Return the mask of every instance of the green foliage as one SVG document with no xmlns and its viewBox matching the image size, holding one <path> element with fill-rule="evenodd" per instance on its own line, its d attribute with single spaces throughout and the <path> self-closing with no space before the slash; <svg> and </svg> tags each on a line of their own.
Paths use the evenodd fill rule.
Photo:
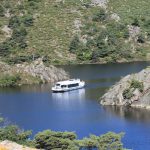
<svg viewBox="0 0 150 150">
<path fill-rule="evenodd" d="M 27 142 L 30 135 L 31 135 L 31 131 L 25 131 L 25 132 L 20 130 L 18 126 L 12 125 L 8 125 L 10 126 L 2 127 L 0 129 L 0 141 L 8 140 L 16 142 L 20 144 L 26 144 L 29 142 Z"/>
<path fill-rule="evenodd" d="M 24 16 L 22 20 L 25 26 L 28 27 L 33 26 L 33 16 L 31 15 L 26 15 L 28 16 Z"/>
<path fill-rule="evenodd" d="M 133 93 L 129 87 L 127 90 L 126 88 L 123 92 L 123 94 L 122 94 L 124 99 L 131 99 L 133 97 Z"/>
<path fill-rule="evenodd" d="M 28 57 L 33 49 L 35 54 L 39 54 L 40 57 L 48 56 L 48 63 L 59 63 L 76 62 L 74 63 L 82 62 L 86 62 L 90 63 L 95 61 L 99 62 L 116 62 L 125 61 L 140 60 L 149 57 L 146 57 L 149 52 L 149 47 L 150 33 L 150 18 L 148 15 L 149 7 L 148 7 L 149 2 L 145 0 L 141 1 L 140 0 L 134 1 L 128 0 L 124 1 L 120 0 L 116 1 L 111 0 L 108 2 L 108 6 L 106 10 L 99 7 L 90 5 L 90 0 L 77 1 L 67 0 L 64 2 L 33 0 L 28 0 L 22 1 L 22 3 L 18 5 L 17 0 L 12 0 L 8 1 L 2 0 L 0 11 L 5 11 L 9 9 L 11 14 L 10 18 L 6 17 L 1 17 L 1 29 L 4 25 L 8 25 L 13 31 L 13 35 L 21 28 L 25 28 L 27 33 L 24 37 L 19 35 L 15 40 L 14 37 L 6 38 L 5 35 L 0 35 L 0 54 L 4 59 L 2 60 L 11 60 L 11 58 L 16 58 L 22 55 Z M 136 41 L 129 40 L 129 36 L 128 25 L 140 26 L 141 32 Z M 81 22 L 79 35 L 72 35 L 73 33 L 77 33 L 72 23 L 76 20 L 80 20 Z M 120 18 L 119 22 L 114 20 L 111 16 L 116 13 Z M 84 43 L 78 37 L 84 38 L 88 41 Z M 69 57 L 70 52 L 74 54 Z M 136 50 L 141 49 L 141 52 Z M 75 12 L 71 10 L 78 10 Z M 148 3 L 146 6 L 145 3 Z"/>
<path fill-rule="evenodd" d="M 140 34 L 138 37 L 137 42 L 140 43 L 145 43 L 145 38 L 143 34 Z"/>
<path fill-rule="evenodd" d="M 0 7 L 0 17 L 3 17 L 5 12 L 5 10 L 3 6 L 1 4 Z"/>
<path fill-rule="evenodd" d="M 90 149 L 95 148 L 99 150 L 119 150 L 123 150 L 123 146 L 121 140 L 121 139 L 123 136 L 123 134 L 122 133 L 118 134 L 111 132 L 108 133 L 100 136 L 91 135 L 89 138 L 85 138 L 81 140 L 76 140 L 76 135 L 72 132 L 56 132 L 48 130 L 41 132 L 36 135 L 35 138 L 36 147 L 39 148 L 48 150 L 57 148 L 60 149 L 65 149 L 70 150 L 70 149 L 74 150 L 85 149 Z"/>
<path fill-rule="evenodd" d="M 42 149 L 49 149 L 60 148 L 67 149 L 72 140 L 76 139 L 76 137 L 75 133 L 71 132 L 55 132 L 50 130 L 46 130 L 46 131 L 41 132 L 36 135 L 35 138 L 36 147 Z"/>
<path fill-rule="evenodd" d="M 5 74 L 7 75 L 2 75 L 0 78 L 0 87 L 4 87 L 13 86 L 17 86 L 19 81 L 21 80 L 20 76 L 18 75 L 11 75 Z"/>
<path fill-rule="evenodd" d="M 8 27 L 9 27 L 13 29 L 13 28 L 17 28 L 21 25 L 21 21 L 20 21 L 19 17 L 15 16 L 12 16 L 9 21 Z"/>
<path fill-rule="evenodd" d="M 10 49 L 10 45 L 9 45 L 8 41 L 4 41 L 6 42 L 0 43 L 0 56 L 2 57 L 4 57 L 8 56 Z"/>
<path fill-rule="evenodd" d="M 133 92 L 136 88 L 137 89 L 141 92 L 143 92 L 144 88 L 144 87 L 143 83 L 138 81 L 139 80 L 135 80 L 133 79 L 130 84 L 130 87 L 124 90 L 122 96 L 123 94 L 123 98 L 126 99 L 131 99 L 133 96 Z"/>
<path fill-rule="evenodd" d="M 140 24 L 138 18 L 134 18 L 132 25 L 134 26 L 138 26 L 139 28 Z"/>
<path fill-rule="evenodd" d="M 122 138 L 124 134 L 122 133 L 118 134 L 111 132 L 107 132 L 109 133 L 99 136 L 92 135 L 88 138 L 85 138 L 81 140 L 77 141 L 78 144 L 81 149 L 83 148 L 90 149 L 95 148 L 99 150 L 123 150 L 123 146 L 121 141 L 121 137 Z"/>
<path fill-rule="evenodd" d="M 143 83 L 137 80 L 135 80 L 133 79 L 130 84 L 130 88 L 139 89 L 140 92 L 143 92 L 144 88 L 144 87 Z"/>
<path fill-rule="evenodd" d="M 70 44 L 70 49 L 69 47 L 70 52 L 75 53 L 79 47 L 79 41 L 80 43 L 79 38 L 77 35 L 72 39 L 72 40 Z"/>
<path fill-rule="evenodd" d="M 104 21 L 107 19 L 107 14 L 105 10 L 104 9 L 100 9 L 99 12 L 93 15 L 93 21 L 99 22 Z"/>
</svg>

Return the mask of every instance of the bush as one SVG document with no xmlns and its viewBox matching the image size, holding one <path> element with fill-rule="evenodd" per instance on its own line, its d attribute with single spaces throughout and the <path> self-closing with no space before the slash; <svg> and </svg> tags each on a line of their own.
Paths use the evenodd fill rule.
<svg viewBox="0 0 150 150">
<path fill-rule="evenodd" d="M 26 29 L 23 27 L 18 28 L 16 30 L 16 27 L 13 31 L 11 40 L 13 48 L 14 47 L 16 46 L 23 49 L 27 47 L 27 44 L 25 40 L 27 33 Z"/>
<path fill-rule="evenodd" d="M 138 37 L 137 42 L 140 43 L 145 43 L 145 39 L 144 35 L 140 34 Z"/>
<path fill-rule="evenodd" d="M 0 87 L 6 87 L 13 86 L 17 86 L 19 81 L 21 80 L 20 76 L 18 75 L 2 75 L 0 78 Z"/>
<path fill-rule="evenodd" d="M 42 149 L 49 149 L 60 148 L 67 149 L 71 142 L 71 141 L 76 139 L 76 134 L 72 132 L 56 132 L 49 130 L 45 130 L 47 131 L 39 132 L 35 137 L 35 139 L 36 147 Z"/>
<path fill-rule="evenodd" d="M 126 88 L 123 92 L 123 94 L 122 94 L 124 99 L 131 99 L 133 97 L 133 93 L 129 87 L 127 90 Z"/>
<path fill-rule="evenodd" d="M 8 55 L 10 51 L 10 46 L 8 41 L 4 41 L 6 42 L 0 43 L 0 56 L 4 57 L 8 56 Z"/>
<path fill-rule="evenodd" d="M 130 86 L 130 88 L 139 89 L 140 92 L 143 92 L 144 88 L 144 87 L 143 83 L 138 81 L 139 80 L 132 80 Z"/>
<path fill-rule="evenodd" d="M 100 9 L 100 11 L 93 16 L 93 21 L 99 22 L 104 21 L 107 19 L 107 14 L 104 9 Z"/>
<path fill-rule="evenodd" d="M 3 17 L 5 12 L 5 10 L 3 6 L 1 4 L 0 7 L 0 17 Z"/>
<path fill-rule="evenodd" d="M 134 19 L 131 25 L 140 27 L 140 24 L 138 18 L 134 18 Z"/>
<path fill-rule="evenodd" d="M 21 21 L 20 20 L 17 16 L 14 16 L 10 18 L 8 27 L 14 29 L 12 28 L 17 28 L 21 25 Z"/>
<path fill-rule="evenodd" d="M 118 134 L 116 134 L 112 132 L 99 136 L 92 135 L 88 138 L 85 138 L 81 140 L 76 140 L 76 136 L 75 133 L 71 132 L 55 132 L 50 130 L 46 130 L 46 131 L 41 132 L 36 135 L 35 138 L 36 147 L 41 149 L 45 149 L 49 150 L 54 149 L 64 149 L 68 150 L 73 149 L 71 150 L 93 149 L 91 148 L 106 150 L 123 150 L 123 146 L 121 142 L 121 137 L 122 139 L 123 135 L 122 133 Z"/>
<path fill-rule="evenodd" d="M 22 20 L 22 21 L 26 27 L 34 26 L 33 25 L 33 17 L 30 15 L 26 15 L 28 16 L 24 16 Z"/>
<path fill-rule="evenodd" d="M 20 144 L 27 144 L 28 139 L 32 132 L 30 131 L 26 131 L 24 132 L 20 130 L 18 126 L 11 125 L 4 127 L 0 128 L 0 141 L 8 140 L 19 143 Z"/>
<path fill-rule="evenodd" d="M 139 80 L 132 80 L 130 84 L 130 87 L 129 88 L 124 90 L 122 96 L 123 94 L 123 98 L 126 99 L 131 99 L 133 96 L 133 92 L 135 89 L 139 89 L 140 92 L 143 92 L 144 88 L 144 87 L 143 83 L 138 81 Z"/>
<path fill-rule="evenodd" d="M 77 35 L 72 39 L 72 40 L 70 44 L 69 51 L 73 53 L 75 53 L 79 47 L 79 41 L 80 43 L 79 38 Z"/>
</svg>

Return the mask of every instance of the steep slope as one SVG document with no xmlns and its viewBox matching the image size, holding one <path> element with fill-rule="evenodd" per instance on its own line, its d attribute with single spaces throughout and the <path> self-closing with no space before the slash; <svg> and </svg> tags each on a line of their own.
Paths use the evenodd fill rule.
<svg viewBox="0 0 150 150">
<path fill-rule="evenodd" d="M 43 58 L 44 63 L 62 64 L 67 63 L 89 63 L 98 62 L 102 63 L 107 62 L 121 62 L 126 61 L 147 60 L 150 56 L 150 26 L 149 9 L 148 7 L 150 2 L 147 0 L 135 0 L 131 1 L 127 0 L 118 0 L 116 1 L 110 0 L 43 0 L 2 0 L 0 7 L 0 51 L 1 59 L 10 63 L 18 63 L 26 61 L 32 61 L 38 58 Z"/>
</svg>

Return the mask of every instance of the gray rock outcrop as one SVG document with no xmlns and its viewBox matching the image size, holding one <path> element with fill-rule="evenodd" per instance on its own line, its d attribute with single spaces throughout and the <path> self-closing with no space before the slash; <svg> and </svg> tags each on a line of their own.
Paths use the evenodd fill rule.
<svg viewBox="0 0 150 150">
<path fill-rule="evenodd" d="M 28 84 L 37 83 L 36 81 L 32 81 L 37 79 L 39 79 L 44 83 L 48 82 L 52 82 L 52 83 L 57 81 L 69 79 L 69 75 L 64 70 L 60 68 L 56 68 L 56 67 L 52 65 L 46 66 L 45 65 L 42 60 L 43 59 L 38 59 L 32 62 L 33 63 L 28 63 L 18 64 L 11 66 L 3 62 L 0 62 L 0 67 L 1 75 L 13 75 L 20 74 L 22 79 L 22 83 L 19 84 Z M 28 80 L 28 77 L 33 77 L 33 79 L 31 80 Z"/>
<path fill-rule="evenodd" d="M 63 69 L 59 68 L 59 69 L 52 65 L 48 66 L 48 67 L 44 65 L 43 61 L 41 60 L 43 59 L 39 59 L 35 61 L 30 64 L 26 63 L 22 64 L 17 64 L 15 67 L 16 72 L 20 73 L 24 72 L 34 77 L 38 77 L 44 82 L 53 82 L 61 80 L 64 80 L 69 78 L 69 76 Z"/>
<path fill-rule="evenodd" d="M 103 95 L 100 100 L 102 100 L 99 102 L 103 105 L 125 106 L 128 105 L 132 107 L 137 107 L 148 108 L 146 109 L 150 108 L 150 68 L 147 68 L 136 74 L 128 75 L 125 77 L 121 79 L 121 80 L 108 90 L 108 92 Z M 133 80 L 138 82 L 142 84 L 143 86 L 143 88 L 141 92 L 137 86 L 137 88 L 133 88 L 131 87 L 131 83 Z M 130 98 L 125 98 L 123 93 L 124 93 L 125 89 L 126 90 L 129 89 Z"/>
</svg>

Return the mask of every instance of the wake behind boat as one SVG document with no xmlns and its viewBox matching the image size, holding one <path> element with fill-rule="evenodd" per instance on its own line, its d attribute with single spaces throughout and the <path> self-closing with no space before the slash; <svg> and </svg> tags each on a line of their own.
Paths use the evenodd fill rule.
<svg viewBox="0 0 150 150">
<path fill-rule="evenodd" d="M 55 92 L 64 92 L 78 89 L 83 88 L 85 86 L 85 82 L 80 80 L 81 79 L 72 79 L 68 80 L 59 82 L 56 83 L 54 87 L 52 87 L 52 91 Z"/>
</svg>

